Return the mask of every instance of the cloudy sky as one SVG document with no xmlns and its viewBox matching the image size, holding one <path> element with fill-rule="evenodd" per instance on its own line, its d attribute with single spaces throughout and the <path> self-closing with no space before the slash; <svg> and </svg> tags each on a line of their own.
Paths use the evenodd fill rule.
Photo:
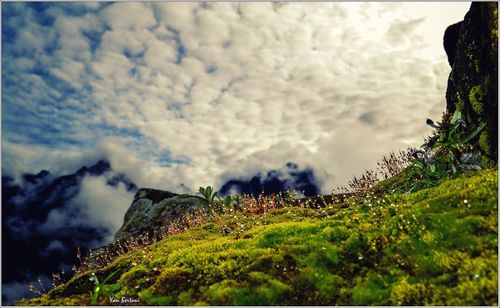
<svg viewBox="0 0 500 308">
<path fill-rule="evenodd" d="M 445 90 L 450 69 L 442 45 L 442 36 L 447 26 L 462 20 L 471 3 L 192 3 L 2 2 L 2 11 L 2 152 L 2 174 L 14 177 L 23 188 L 22 198 L 16 195 L 5 208 L 3 241 L 8 237 L 19 248 L 1 256 L 13 261 L 8 279 L 2 281 L 2 302 L 9 303 L 29 294 L 27 282 L 69 265 L 68 260 L 74 259 L 76 245 L 86 248 L 111 241 L 133 199 L 134 191 L 126 188 L 125 182 L 109 185 L 110 179 L 123 174 L 139 187 L 151 187 L 176 192 L 195 191 L 197 187 L 211 185 L 219 188 L 230 180 L 243 181 L 268 170 L 300 171 L 325 194 L 375 164 L 384 154 L 411 146 L 419 146 L 432 130 L 424 124 L 427 117 L 438 120 L 445 109 Z M 81 177 L 75 185 L 47 192 L 48 198 L 38 192 L 60 175 L 73 173 L 84 165 L 91 166 L 100 160 L 110 161 L 112 171 Z M 34 185 L 21 180 L 22 173 L 37 173 L 44 168 L 51 174 Z M 59 197 L 65 200 L 56 209 L 43 205 Z M 16 256 L 16 251 L 28 251 L 23 258 Z M 98 230 L 89 236 L 85 230 Z M 27 205 L 39 207 L 27 210 Z"/>
<path fill-rule="evenodd" d="M 177 192 L 208 185 L 219 187 L 227 180 L 283 167 L 288 161 L 313 170 L 324 193 L 368 168 L 373 167 L 383 154 L 410 146 L 419 146 L 432 130 L 424 124 L 426 118 L 439 119 L 445 108 L 446 79 L 450 71 L 442 45 L 442 36 L 447 26 L 463 19 L 470 3 L 133 3 L 4 3 L 2 10 L 2 171 L 12 176 L 47 169 L 56 174 L 70 173 L 101 158 L 109 160 L 114 170 L 124 173 L 139 186 L 153 187 Z"/>
</svg>

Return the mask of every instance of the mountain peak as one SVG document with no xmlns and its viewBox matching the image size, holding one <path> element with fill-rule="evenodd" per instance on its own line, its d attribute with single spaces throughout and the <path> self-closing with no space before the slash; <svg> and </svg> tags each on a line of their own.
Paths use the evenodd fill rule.
<svg viewBox="0 0 500 308">
<path fill-rule="evenodd" d="M 83 175 L 87 173 L 88 173 L 92 175 L 100 175 L 106 172 L 111 170 L 111 168 L 110 163 L 104 160 L 100 160 L 94 165 L 89 167 L 85 166 L 79 169 L 76 173 L 78 175 Z"/>
<path fill-rule="evenodd" d="M 35 184 L 40 180 L 46 177 L 50 174 L 50 172 L 46 170 L 42 170 L 37 174 L 23 174 L 22 177 L 24 181 L 28 183 Z"/>
</svg>

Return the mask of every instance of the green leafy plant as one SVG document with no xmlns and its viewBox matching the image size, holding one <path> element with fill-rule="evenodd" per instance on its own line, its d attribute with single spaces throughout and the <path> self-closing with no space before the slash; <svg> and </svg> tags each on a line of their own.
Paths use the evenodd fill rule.
<svg viewBox="0 0 500 308">
<path fill-rule="evenodd" d="M 203 201 L 207 204 L 210 205 L 214 205 L 217 197 L 220 201 L 220 199 L 218 196 L 218 192 L 214 192 L 212 187 L 211 186 L 207 186 L 206 188 L 201 187 L 199 188 L 199 192 L 202 196 L 201 197 L 197 196 L 194 196 L 197 198 Z"/>
<path fill-rule="evenodd" d="M 214 189 L 210 186 L 205 187 L 199 187 L 198 193 L 201 195 L 190 195 L 188 194 L 180 195 L 181 198 L 195 198 L 199 200 L 203 203 L 205 210 L 209 216 L 213 216 L 213 207 L 220 214 L 224 214 L 224 209 L 223 205 L 229 207 L 232 201 L 230 196 L 226 196 L 223 201 L 218 195 L 218 192 L 214 191 Z"/>
<path fill-rule="evenodd" d="M 111 294 L 113 290 L 117 288 L 117 286 L 113 284 L 107 284 L 110 280 L 112 278 L 117 274 L 118 270 L 112 273 L 106 277 L 102 283 L 100 283 L 98 278 L 96 274 L 92 273 L 90 278 L 88 279 L 93 282 L 94 282 L 94 288 L 91 294 L 91 302 L 94 306 L 98 303 L 99 297 L 103 294 L 109 295 Z"/>
<path fill-rule="evenodd" d="M 473 147 L 466 145 L 473 139 L 485 128 L 486 123 L 482 122 L 472 131 L 468 131 L 465 121 L 463 120 L 461 111 L 457 110 L 448 122 L 446 118 L 442 125 L 435 125 L 432 120 L 428 119 L 427 124 L 436 129 L 434 136 L 422 146 L 422 150 L 417 151 L 415 154 L 414 166 L 422 170 L 426 176 L 432 176 L 440 178 L 450 174 L 455 174 L 462 170 L 480 170 L 479 162 L 480 156 L 472 151 Z"/>
<path fill-rule="evenodd" d="M 473 132 L 467 133 L 466 129 L 466 125 L 462 118 L 462 112 L 457 110 L 453 115 L 450 123 L 452 126 L 451 130 L 447 131 L 444 131 L 439 134 L 439 139 L 431 146 L 434 148 L 449 148 L 457 150 L 460 150 L 461 146 L 467 143 L 479 134 L 483 130 L 487 123 L 481 122 L 478 126 Z"/>
<path fill-rule="evenodd" d="M 225 196 L 223 202 L 225 208 L 229 208 L 232 204 L 233 203 L 232 201 L 232 197 L 228 195 L 229 196 Z"/>
</svg>

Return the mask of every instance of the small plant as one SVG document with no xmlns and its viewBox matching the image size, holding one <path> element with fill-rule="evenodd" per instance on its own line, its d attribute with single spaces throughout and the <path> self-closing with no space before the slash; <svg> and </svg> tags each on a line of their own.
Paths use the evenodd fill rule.
<svg viewBox="0 0 500 308">
<path fill-rule="evenodd" d="M 98 303 L 99 297 L 103 294 L 110 295 L 113 290 L 115 287 L 115 285 L 109 285 L 107 284 L 113 276 L 115 276 L 118 271 L 118 270 L 108 275 L 110 276 L 106 277 L 102 283 L 100 283 L 96 274 L 92 273 L 90 278 L 88 279 L 93 282 L 94 282 L 94 288 L 92 293 L 91 294 L 91 301 L 92 305 L 96 305 Z"/>
<path fill-rule="evenodd" d="M 466 124 L 462 117 L 461 111 L 457 110 L 451 118 L 445 116 L 443 122 L 439 125 L 435 125 L 432 120 L 428 119 L 427 124 L 436 129 L 434 135 L 422 146 L 422 150 L 417 151 L 415 156 L 414 165 L 428 175 L 433 175 L 440 178 L 450 174 L 455 174 L 462 170 L 481 170 L 479 165 L 480 157 L 478 153 L 472 152 L 473 148 L 466 144 L 473 140 L 485 127 L 487 123 L 481 122 L 472 132 L 468 132 Z"/>
<path fill-rule="evenodd" d="M 212 187 L 211 186 L 207 186 L 206 188 L 201 187 L 199 188 L 199 192 L 202 196 L 203 197 L 195 196 L 194 197 L 199 199 L 203 201 L 207 204 L 210 205 L 214 205 L 217 197 L 220 201 L 220 199 L 218 196 L 218 192 L 214 192 Z"/>
<path fill-rule="evenodd" d="M 36 287 L 31 281 L 28 286 L 29 291 L 30 291 L 38 295 L 38 296 L 42 296 L 43 294 L 47 292 L 41 278 L 39 277 L 37 280 L 38 284 L 40 287 L 41 288 Z"/>
<path fill-rule="evenodd" d="M 352 180 L 348 182 L 348 188 L 342 187 L 332 190 L 332 194 L 339 194 L 353 193 L 356 195 L 361 195 L 374 187 L 382 180 L 386 180 L 399 174 L 411 166 L 414 160 L 414 156 L 418 149 L 410 148 L 396 152 L 391 152 L 388 156 L 384 155 L 381 161 L 377 162 L 377 170 L 367 170 L 359 177 L 354 176 Z M 339 197 L 331 195 L 335 198 Z"/>
<path fill-rule="evenodd" d="M 207 188 L 201 187 L 199 189 L 199 193 L 201 196 L 185 194 L 178 196 L 184 198 L 195 198 L 201 201 L 205 207 L 205 210 L 210 217 L 214 215 L 212 210 L 216 205 L 219 213 L 223 213 L 222 201 L 218 195 L 218 192 L 214 192 L 213 188 L 210 186 L 205 187 Z"/>
<path fill-rule="evenodd" d="M 52 278 L 52 282 L 51 283 L 53 288 L 59 285 L 64 283 L 66 281 L 65 276 L 65 272 L 63 268 L 60 272 L 56 272 L 51 274 Z"/>
<path fill-rule="evenodd" d="M 385 179 L 392 177 L 400 173 L 404 170 L 409 166 L 410 166 L 413 159 L 413 155 L 417 150 L 414 148 L 408 148 L 405 150 L 401 150 L 397 153 L 392 151 L 388 156 L 384 155 L 381 161 L 377 163 L 378 167 L 378 175 Z"/>
<path fill-rule="evenodd" d="M 351 189 L 352 193 L 359 194 L 363 193 L 374 186 L 378 181 L 378 179 L 376 171 L 370 170 L 365 170 L 365 171 L 359 178 L 355 176 L 348 184 Z"/>
</svg>

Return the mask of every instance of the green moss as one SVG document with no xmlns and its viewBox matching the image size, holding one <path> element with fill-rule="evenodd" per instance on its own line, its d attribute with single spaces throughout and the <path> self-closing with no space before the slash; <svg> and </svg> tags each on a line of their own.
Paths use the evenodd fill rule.
<svg viewBox="0 0 500 308">
<path fill-rule="evenodd" d="M 138 198 L 136 199 L 141 199 L 145 197 L 146 197 L 147 193 L 146 191 L 142 190 L 137 193 Z"/>
<path fill-rule="evenodd" d="M 312 267 L 308 267 L 300 271 L 300 272 L 293 281 L 294 296 L 298 302 L 302 304 L 319 305 L 323 305 L 330 304 L 339 299 L 342 288 L 348 285 L 341 276 L 324 271 L 317 271 Z"/>
<path fill-rule="evenodd" d="M 260 272 L 250 272 L 245 281 L 225 280 L 210 286 L 207 291 L 203 295 L 211 305 L 277 305 L 283 302 L 287 294 L 290 290 L 289 286 L 267 274 Z"/>
<path fill-rule="evenodd" d="M 191 282 L 192 276 L 192 272 L 186 269 L 174 267 L 165 269 L 157 279 L 150 289 L 151 293 L 158 296 L 163 297 L 170 295 L 171 299 L 169 300 L 175 303 L 176 296 L 177 298 L 180 293 L 189 288 Z"/>
<path fill-rule="evenodd" d="M 122 288 L 124 293 L 131 294 L 135 293 L 134 289 L 138 288 L 143 284 L 148 282 L 149 278 L 148 279 L 148 275 L 153 272 L 147 268 L 143 265 L 138 266 L 134 267 L 130 270 L 121 276 L 119 283 Z"/>
<path fill-rule="evenodd" d="M 52 299 L 47 296 L 41 296 L 43 297 L 27 300 L 21 300 L 16 303 L 16 305 L 23 306 L 72 306 L 91 305 L 90 296 L 85 294 L 86 295 L 77 295 L 71 296 Z"/>
<path fill-rule="evenodd" d="M 387 305 L 389 296 L 391 291 L 388 284 L 380 277 L 369 277 L 371 278 L 367 281 L 359 284 L 353 289 L 352 294 L 352 305 Z"/>
<path fill-rule="evenodd" d="M 393 288 L 390 294 L 390 301 L 392 305 L 405 306 L 413 306 L 417 305 L 421 306 L 426 305 L 431 301 L 429 297 L 431 296 L 430 289 L 424 284 L 420 283 L 416 283 L 412 284 L 408 283 L 408 277 L 403 277 Z"/>
<path fill-rule="evenodd" d="M 496 4 L 492 3 L 491 6 L 492 7 L 491 12 L 490 26 L 491 32 L 491 36 L 492 42 L 497 42 L 498 40 L 498 7 Z"/>
<path fill-rule="evenodd" d="M 435 186 L 442 181 L 437 177 L 433 178 L 429 177 L 422 177 L 419 169 L 415 166 L 409 166 L 398 174 L 385 180 L 378 182 L 373 189 L 373 193 L 378 194 L 403 193 L 410 193 L 418 191 L 427 188 Z"/>
<path fill-rule="evenodd" d="M 290 207 L 259 215 L 240 214 L 223 217 L 219 220 L 164 239 L 142 250 L 132 251 L 98 272 L 101 277 L 117 269 L 122 269 L 112 291 L 115 298 L 123 296 L 138 298 L 146 305 L 496 305 L 498 272 L 497 262 L 498 228 L 498 173 L 495 168 L 478 172 L 472 172 L 444 181 L 439 185 L 410 194 L 390 194 L 383 197 L 371 194 L 348 200 L 343 204 L 315 210 Z M 40 298 L 22 301 L 23 305 L 89 304 L 91 289 L 87 289 L 88 275 L 82 275 Z M 222 232 L 224 225 L 232 231 L 226 233 Z M 107 304 L 103 295 L 102 304 Z"/>
<path fill-rule="evenodd" d="M 148 305 L 163 306 L 168 306 L 173 305 L 175 304 L 174 297 L 172 296 L 160 296 L 154 295 L 149 289 L 138 293 L 139 298 L 146 304 Z"/>
<path fill-rule="evenodd" d="M 484 90 L 482 86 L 481 85 L 477 85 L 473 87 L 472 87 L 469 93 L 469 100 L 472 108 L 476 114 L 480 115 L 484 115 L 484 110 L 485 112 L 484 105 Z"/>
<path fill-rule="evenodd" d="M 486 153 L 489 154 L 491 153 L 491 149 L 490 145 L 491 143 L 488 131 L 486 130 L 482 131 L 479 138 L 479 145 L 482 150 Z"/>
<path fill-rule="evenodd" d="M 458 97 L 458 99 L 455 107 L 456 109 L 457 110 L 462 111 L 464 107 L 464 103 L 463 99 L 460 98 L 462 97 Z"/>
</svg>

